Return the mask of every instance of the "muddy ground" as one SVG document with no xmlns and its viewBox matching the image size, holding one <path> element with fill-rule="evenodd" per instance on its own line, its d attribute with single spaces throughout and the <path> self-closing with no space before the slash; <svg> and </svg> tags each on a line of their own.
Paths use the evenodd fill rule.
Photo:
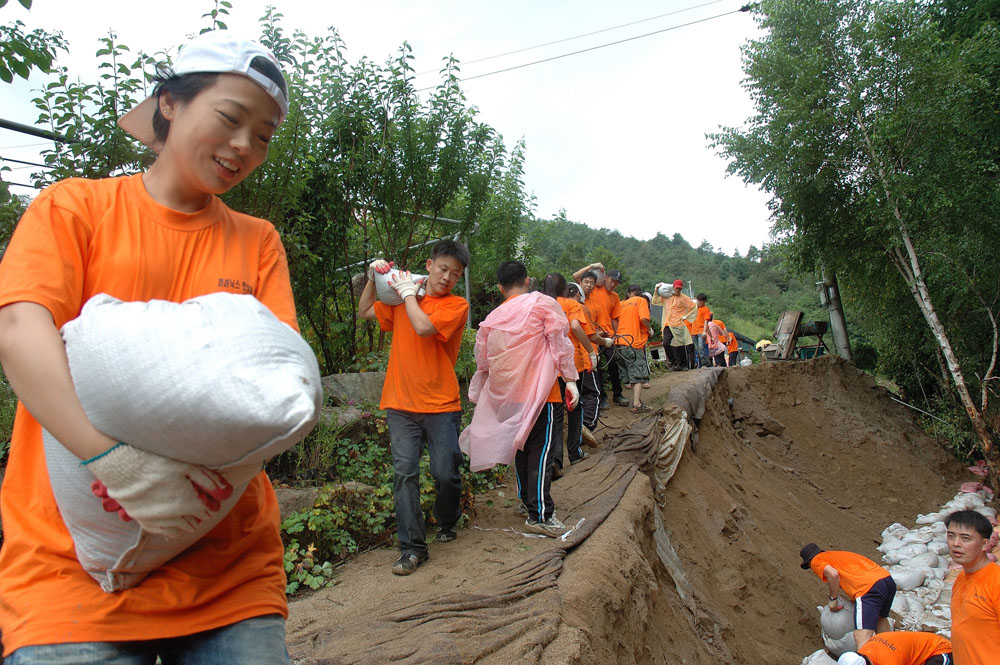
<svg viewBox="0 0 1000 665">
<path fill-rule="evenodd" d="M 399 553 L 386 549 L 367 553 L 341 567 L 337 586 L 292 601 L 288 633 L 289 650 L 295 663 L 511 663 L 797 663 L 821 646 L 816 606 L 825 600 L 826 588 L 810 573 L 799 568 L 798 550 L 809 541 L 826 548 L 853 550 L 876 559 L 881 530 L 895 521 L 911 527 L 917 514 L 937 510 L 971 474 L 916 426 L 910 413 L 866 375 L 835 359 L 822 358 L 811 361 L 766 364 L 723 371 L 701 419 L 697 444 L 686 451 L 659 507 L 644 474 L 636 474 L 614 509 L 589 538 L 566 553 L 551 539 L 527 538 L 517 532 L 524 521 L 513 513 L 514 482 L 481 498 L 469 525 L 452 544 L 430 544 L 431 560 L 410 577 L 393 577 L 388 570 Z M 578 517 L 571 499 L 582 486 L 599 482 L 604 468 L 629 466 L 625 460 L 595 453 L 595 458 L 572 468 L 553 488 L 558 515 L 569 523 Z M 673 388 L 699 379 L 697 372 L 670 373 L 655 379 L 644 400 L 654 406 L 665 403 Z M 615 405 L 604 417 L 606 438 L 638 417 Z M 524 562 L 544 562 L 525 574 Z M 511 575 L 530 583 L 510 586 Z M 663 565 L 674 554 L 676 565 Z"/>
</svg>

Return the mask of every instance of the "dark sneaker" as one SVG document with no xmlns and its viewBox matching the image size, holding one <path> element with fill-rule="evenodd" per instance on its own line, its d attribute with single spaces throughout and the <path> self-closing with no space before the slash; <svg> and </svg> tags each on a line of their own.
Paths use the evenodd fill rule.
<svg viewBox="0 0 1000 665">
<path fill-rule="evenodd" d="M 397 561 L 392 567 L 392 573 L 395 575 L 411 575 L 422 563 L 426 562 L 430 557 L 426 554 L 420 556 L 413 554 L 409 554 L 403 553 Z"/>
<path fill-rule="evenodd" d="M 441 543 L 445 543 L 453 541 L 457 538 L 457 534 L 453 527 L 449 528 L 443 528 L 439 530 L 436 536 L 436 542 Z"/>
<path fill-rule="evenodd" d="M 631 406 L 630 401 L 622 395 L 614 396 L 614 401 L 617 405 L 622 406 Z"/>
<path fill-rule="evenodd" d="M 525 523 L 525 529 L 528 531 L 551 537 L 559 537 L 570 529 L 560 521 L 554 515 L 548 519 L 544 521 L 532 520 L 529 518 Z"/>
<path fill-rule="evenodd" d="M 529 512 L 526 506 L 525 506 L 523 502 L 519 503 L 515 509 L 515 513 L 521 516 L 529 517 Z"/>
<path fill-rule="evenodd" d="M 554 463 L 552 471 L 552 480 L 557 480 L 563 477 L 563 471 L 561 465 Z"/>
<path fill-rule="evenodd" d="M 580 457 L 576 459 L 574 459 L 570 461 L 571 465 L 574 465 L 590 457 L 590 455 L 588 452 L 584 451 Z"/>
<path fill-rule="evenodd" d="M 608 398 L 602 397 L 599 404 L 599 410 L 606 410 L 610 408 L 610 405 L 607 399 Z"/>
</svg>

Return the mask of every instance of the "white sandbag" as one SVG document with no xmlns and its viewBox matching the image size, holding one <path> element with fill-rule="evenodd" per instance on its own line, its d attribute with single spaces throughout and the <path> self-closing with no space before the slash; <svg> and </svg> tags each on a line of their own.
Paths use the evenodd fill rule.
<svg viewBox="0 0 1000 665">
<path fill-rule="evenodd" d="M 924 569 L 916 568 L 906 568 L 898 566 L 891 566 L 889 570 L 892 577 L 898 588 L 904 591 L 910 591 L 922 585 L 926 578 L 926 573 Z"/>
<path fill-rule="evenodd" d="M 997 511 L 990 506 L 984 506 L 975 507 L 974 510 L 979 513 L 989 518 L 997 519 Z"/>
<path fill-rule="evenodd" d="M 932 552 L 928 551 L 913 557 L 901 560 L 898 564 L 904 567 L 926 567 L 933 568 L 938 565 L 939 559 L 937 555 Z"/>
<path fill-rule="evenodd" d="M 925 515 L 921 514 L 918 515 L 915 521 L 918 524 L 925 525 L 930 525 L 936 522 L 943 520 L 946 515 L 940 512 L 936 512 Z"/>
<path fill-rule="evenodd" d="M 745 358 L 740 361 L 740 366 L 751 366 L 753 363 L 752 359 L 748 358 Z"/>
<path fill-rule="evenodd" d="M 899 523 L 893 523 L 881 532 L 881 536 L 883 540 L 890 537 L 898 537 L 908 532 L 910 530 L 906 527 Z"/>
<path fill-rule="evenodd" d="M 929 551 L 935 553 L 940 557 L 945 555 L 948 553 L 949 549 L 948 543 L 936 540 L 927 545 Z"/>
<path fill-rule="evenodd" d="M 78 318 L 65 324 L 62 331 L 76 392 L 90 421 L 103 433 L 143 450 L 186 462 L 218 468 L 236 489 L 217 514 L 200 524 L 195 532 L 172 540 L 142 532 L 134 522 L 122 522 L 116 513 L 105 513 L 89 488 L 95 477 L 47 432 L 43 432 L 48 469 L 59 509 L 74 540 L 79 562 L 106 592 L 135 586 L 145 575 L 191 545 L 223 519 L 267 459 L 295 445 L 309 433 L 317 422 L 322 404 L 322 388 L 315 356 L 305 341 L 252 296 L 216 292 L 178 304 L 164 301 L 123 302 L 101 293 L 86 304 Z"/>
<path fill-rule="evenodd" d="M 403 271 L 396 269 L 392 269 L 386 273 L 375 273 L 375 280 L 376 293 L 380 301 L 387 305 L 397 305 L 403 302 L 398 293 L 389 283 L 391 280 L 395 280 Z M 422 295 L 423 291 L 423 284 L 427 277 L 426 275 L 415 274 L 411 274 L 411 279 L 418 287 L 418 295 Z"/>
<path fill-rule="evenodd" d="M 928 546 L 920 543 L 905 545 L 886 553 L 882 558 L 891 565 L 897 564 L 902 560 L 918 556 L 919 555 L 928 552 Z"/>
<path fill-rule="evenodd" d="M 856 642 L 852 630 L 839 639 L 834 639 L 828 636 L 824 633 L 822 638 L 827 651 L 838 659 L 844 652 L 857 650 Z"/>
<path fill-rule="evenodd" d="M 927 531 L 918 530 L 914 530 L 909 532 L 900 538 L 903 545 L 920 544 L 925 544 L 929 542 L 933 539 L 933 534 Z"/>
<path fill-rule="evenodd" d="M 883 538 L 883 542 L 876 548 L 879 552 L 887 553 L 897 549 L 903 546 L 902 542 L 899 538 L 890 535 Z"/>
<path fill-rule="evenodd" d="M 837 665 L 837 661 L 831 658 L 824 649 L 819 649 L 805 658 L 800 665 Z"/>
<path fill-rule="evenodd" d="M 831 611 L 828 605 L 825 605 L 817 607 L 820 613 L 820 624 L 824 635 L 837 640 L 850 633 L 854 630 L 855 601 L 851 601 L 840 596 L 840 601 L 844 608 L 836 612 Z"/>
</svg>

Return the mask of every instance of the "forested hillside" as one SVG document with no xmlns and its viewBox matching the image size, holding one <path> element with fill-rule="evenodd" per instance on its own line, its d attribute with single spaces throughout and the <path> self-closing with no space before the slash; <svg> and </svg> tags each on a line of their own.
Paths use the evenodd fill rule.
<svg viewBox="0 0 1000 665">
<path fill-rule="evenodd" d="M 705 242 L 695 249 L 676 231 L 671 237 L 660 233 L 650 240 L 641 240 L 605 229 L 596 230 L 561 216 L 551 220 L 525 224 L 526 245 L 524 251 L 534 275 L 557 271 L 569 278 L 572 272 L 591 262 L 599 262 L 623 272 L 623 282 L 619 290 L 623 293 L 629 284 L 638 284 L 650 292 L 656 283 L 683 279 L 697 293 L 703 292 L 709 296 L 709 306 L 729 327 L 755 339 L 771 336 L 780 312 L 787 310 L 802 310 L 806 320 L 826 320 L 826 313 L 820 309 L 815 280 L 792 274 L 777 251 L 751 247 L 745 256 L 727 256 Z"/>
</svg>

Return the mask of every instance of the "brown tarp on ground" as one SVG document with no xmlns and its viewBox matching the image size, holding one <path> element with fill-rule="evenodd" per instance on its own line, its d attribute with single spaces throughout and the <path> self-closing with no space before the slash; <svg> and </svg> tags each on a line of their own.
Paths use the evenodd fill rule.
<svg viewBox="0 0 1000 665">
<path fill-rule="evenodd" d="M 291 638 L 288 645 L 295 662 L 313 665 L 373 665 L 377 663 L 442 664 L 473 663 L 489 655 L 491 660 L 538 664 L 545 646 L 555 639 L 561 621 L 562 607 L 556 584 L 566 552 L 584 541 L 616 506 L 638 470 L 634 464 L 620 462 L 610 453 L 597 453 L 572 468 L 573 472 L 552 487 L 561 520 L 569 526 L 584 521 L 564 539 L 551 539 L 553 547 L 468 590 L 408 597 L 405 605 L 387 603 L 373 612 L 332 629 Z M 359 653 L 355 640 L 341 638 L 363 632 L 367 647 Z"/>
<path fill-rule="evenodd" d="M 304 665 L 372 665 L 383 663 L 455 665 L 482 661 L 497 662 L 540 663 L 544 651 L 557 636 L 562 619 L 562 602 L 557 583 L 566 553 L 590 536 L 617 505 L 641 466 L 653 477 L 657 500 L 661 502 L 666 483 L 674 473 L 697 418 L 701 417 L 721 370 L 703 369 L 682 387 L 671 392 L 667 405 L 624 428 L 604 432 L 604 450 L 573 466 L 573 470 L 551 487 L 560 520 L 574 529 L 562 539 L 551 539 L 551 547 L 538 552 L 495 576 L 473 581 L 458 592 L 453 586 L 441 591 L 409 594 L 403 599 L 386 602 L 371 611 L 349 615 L 349 619 L 319 630 L 306 629 L 289 635 L 288 646 L 294 663 Z M 691 602 L 689 589 L 678 588 L 685 602 Z M 359 649 L 359 634 L 365 646 Z"/>
</svg>

